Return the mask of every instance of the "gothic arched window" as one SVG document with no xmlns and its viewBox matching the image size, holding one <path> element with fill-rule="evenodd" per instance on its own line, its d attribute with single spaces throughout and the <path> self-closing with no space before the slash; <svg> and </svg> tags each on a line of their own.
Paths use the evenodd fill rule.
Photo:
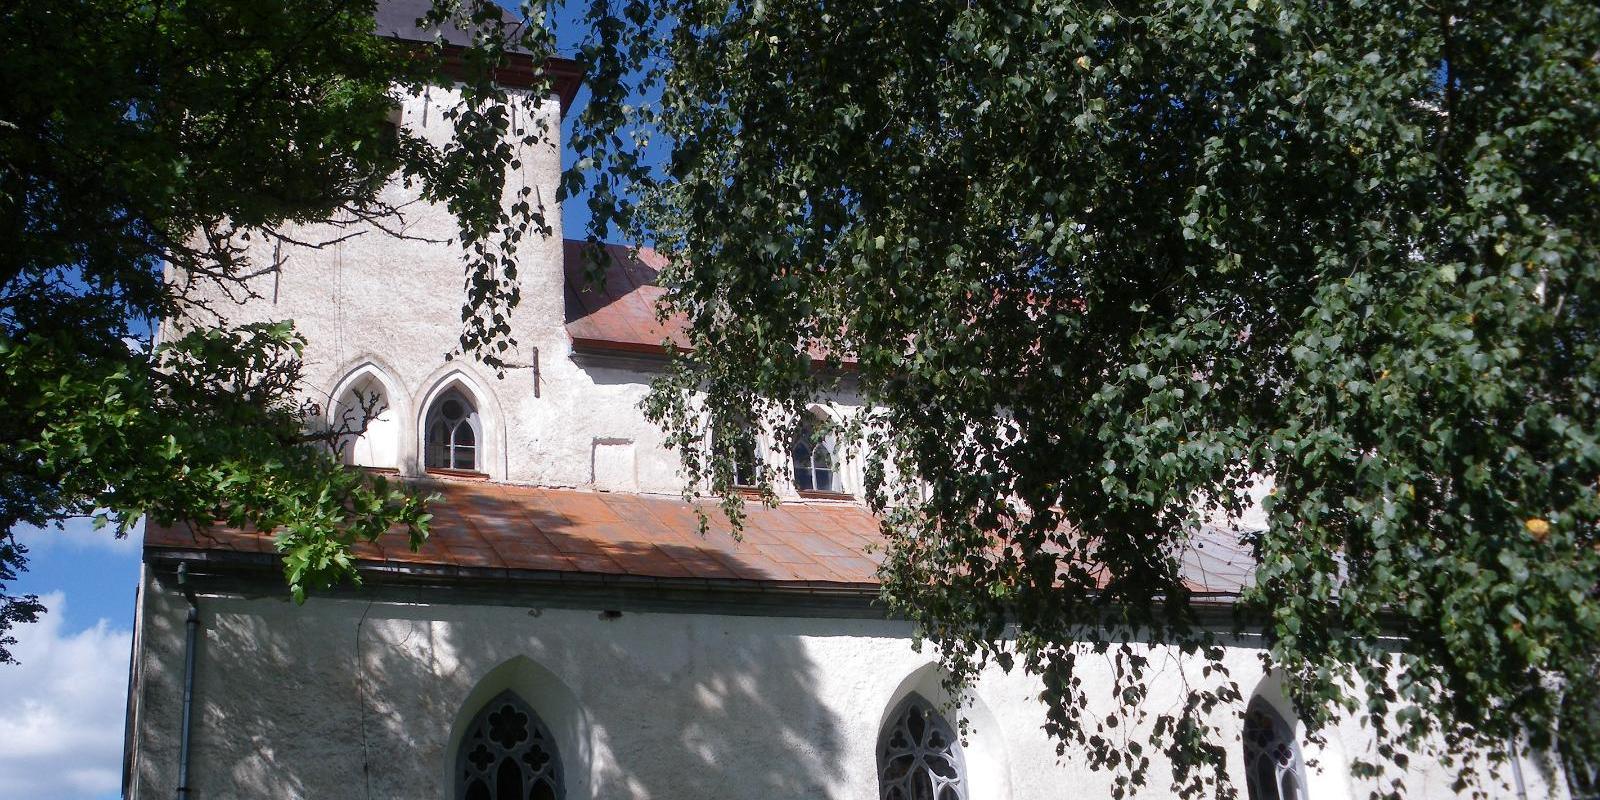
<svg viewBox="0 0 1600 800">
<path fill-rule="evenodd" d="M 878 757 L 880 800 L 966 800 L 966 778 L 964 761 L 956 735 L 949 725 L 927 701 L 916 695 L 911 695 L 901 705 L 880 738 Z"/>
<path fill-rule="evenodd" d="M 808 420 L 802 422 L 796 432 L 792 448 L 792 454 L 795 486 L 799 491 L 839 492 L 830 437 L 825 437 L 819 440 L 812 424 Z"/>
<path fill-rule="evenodd" d="M 730 437 L 721 437 L 714 440 L 714 448 L 719 454 L 726 453 L 733 461 L 733 485 L 737 487 L 755 487 L 761 482 L 761 456 L 755 426 L 746 421 L 738 424 L 736 432 Z"/>
<path fill-rule="evenodd" d="M 1306 800 L 1303 764 L 1300 749 L 1293 735 L 1293 730 L 1267 702 L 1258 698 L 1251 702 L 1245 714 L 1243 730 L 1243 746 L 1249 800 Z"/>
<path fill-rule="evenodd" d="M 458 389 L 450 389 L 439 396 L 429 409 L 426 420 L 426 442 L 425 467 L 432 468 L 474 470 L 478 468 L 478 442 L 481 437 L 477 410 Z"/>
<path fill-rule="evenodd" d="M 561 800 L 564 796 L 561 763 L 554 738 L 535 713 L 514 692 L 506 691 L 487 704 L 468 727 L 457 752 L 456 800 Z"/>
<path fill-rule="evenodd" d="M 399 436 L 398 420 L 383 383 L 372 373 L 359 376 L 337 399 L 330 410 L 330 425 L 338 435 L 333 444 L 341 463 L 364 466 L 392 468 L 396 466 Z"/>
</svg>

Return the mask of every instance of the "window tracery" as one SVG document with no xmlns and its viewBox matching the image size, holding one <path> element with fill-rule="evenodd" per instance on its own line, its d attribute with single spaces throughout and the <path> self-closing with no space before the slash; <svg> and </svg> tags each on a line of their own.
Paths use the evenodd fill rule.
<svg viewBox="0 0 1600 800">
<path fill-rule="evenodd" d="M 793 472 L 796 489 L 801 491 L 840 492 L 834 458 L 829 438 L 818 438 L 813 423 L 804 420 L 796 432 L 792 448 Z"/>
<path fill-rule="evenodd" d="M 425 467 L 464 470 L 476 470 L 478 466 L 478 441 L 481 437 L 478 412 L 471 402 L 457 389 L 450 389 L 438 397 L 430 408 L 426 420 L 426 440 Z"/>
<path fill-rule="evenodd" d="M 553 736 L 538 717 L 514 692 L 502 693 L 484 707 L 469 726 L 458 750 L 456 792 L 457 800 L 561 800 L 564 796 L 560 759 Z"/>
<path fill-rule="evenodd" d="M 1306 800 L 1304 774 L 1301 752 L 1292 729 L 1267 702 L 1257 698 L 1251 702 L 1245 714 L 1243 730 L 1243 745 L 1247 787 L 1250 800 Z"/>
<path fill-rule="evenodd" d="M 878 764 L 879 768 L 880 800 L 966 800 L 965 764 L 956 735 L 940 714 L 923 698 L 914 694 L 904 701 L 880 739 Z"/>
</svg>

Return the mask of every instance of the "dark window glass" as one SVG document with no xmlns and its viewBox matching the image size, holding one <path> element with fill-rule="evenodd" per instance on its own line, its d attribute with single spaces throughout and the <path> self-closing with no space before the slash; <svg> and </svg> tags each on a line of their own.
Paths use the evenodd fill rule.
<svg viewBox="0 0 1600 800">
<path fill-rule="evenodd" d="M 456 797 L 460 800 L 559 800 L 564 797 L 560 759 L 553 736 L 533 711 L 514 693 L 506 691 L 486 705 L 469 726 L 458 751 Z"/>
<path fill-rule="evenodd" d="M 426 425 L 425 468 L 472 470 L 477 469 L 477 447 L 479 418 L 475 408 L 458 390 L 451 389 L 437 399 L 430 410 Z"/>
<path fill-rule="evenodd" d="M 761 482 L 760 453 L 754 426 L 745 423 L 731 440 L 722 440 L 717 443 L 718 452 L 727 451 L 733 460 L 733 484 L 738 487 L 755 487 Z"/>
<path fill-rule="evenodd" d="M 881 737 L 878 758 L 880 800 L 965 800 L 964 761 L 954 731 L 928 702 L 919 696 L 913 695 L 905 700 Z"/>
<path fill-rule="evenodd" d="M 1288 724 L 1263 700 L 1257 699 L 1252 701 L 1245 714 L 1242 734 L 1248 794 L 1250 800 L 1305 800 L 1303 788 L 1303 766 L 1299 747 Z"/>
</svg>

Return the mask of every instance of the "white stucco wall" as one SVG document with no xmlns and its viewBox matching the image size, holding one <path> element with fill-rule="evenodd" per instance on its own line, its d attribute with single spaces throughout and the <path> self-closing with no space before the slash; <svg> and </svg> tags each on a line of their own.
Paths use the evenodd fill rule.
<svg viewBox="0 0 1600 800">
<path fill-rule="evenodd" d="M 534 391 L 535 371 L 527 365 L 496 375 L 469 356 L 446 360 L 459 343 L 465 274 L 453 219 L 444 209 L 416 201 L 416 192 L 394 183 L 383 198 L 404 210 L 406 234 L 433 242 L 399 239 L 374 229 L 324 247 L 261 244 L 251 251 L 255 267 L 282 265 L 248 283 L 256 296 L 239 305 L 214 286 L 198 285 L 195 295 L 231 324 L 291 319 L 308 340 L 304 360 L 307 393 L 334 418 L 351 385 L 371 381 L 386 387 L 392 424 L 379 424 L 369 435 L 390 440 L 363 448 L 409 475 L 421 471 L 423 423 L 431 398 L 454 386 L 477 404 L 484 428 L 479 470 L 496 480 L 553 486 L 586 486 L 609 490 L 677 494 L 683 487 L 677 458 L 663 447 L 662 432 L 645 420 L 637 407 L 654 375 L 638 368 L 576 363 L 565 327 L 561 213 L 554 199 L 560 169 L 558 100 L 527 97 L 518 122 L 530 126 L 542 120 L 550 132 L 550 141 L 529 147 L 518 144 L 521 167 L 508 177 L 507 203 L 515 200 L 523 186 L 533 188 L 532 200 L 545 202 L 551 236 L 530 235 L 520 246 L 517 264 L 522 299 L 510 318 L 517 349 L 505 357 L 511 364 L 532 365 L 537 352 L 539 392 Z M 454 91 L 436 88 L 402 103 L 401 124 L 438 142 L 450 133 L 443 114 L 458 98 Z M 304 243 L 332 241 L 357 229 L 291 225 L 285 233 Z M 188 324 L 215 325 L 216 317 L 196 313 Z"/>
<path fill-rule="evenodd" d="M 279 598 L 202 595 L 190 787 L 194 798 L 451 798 L 455 744 L 484 701 L 512 688 L 540 715 L 556 737 L 564 766 L 567 798 L 875 798 L 877 739 L 890 711 L 913 690 L 937 704 L 945 702 L 930 655 L 913 652 L 906 623 L 886 620 L 755 616 L 625 610 L 619 619 L 603 619 L 598 609 L 432 603 L 419 593 L 416 602 L 314 599 L 301 608 Z M 1071 751 L 1062 759 L 1042 730 L 1041 683 L 1028 675 L 995 671 L 985 674 L 964 709 L 973 729 L 965 747 L 971 800 L 1019 800 L 1042 797 L 1110 797 L 1110 775 L 1091 771 Z M 185 600 L 175 593 L 169 565 L 151 565 L 140 622 L 136 798 L 170 798 L 176 780 Z M 1348 779 L 1335 752 L 1324 752 L 1322 772 L 1310 776 L 1311 800 L 1365 797 L 1365 787 Z M 1447 776 L 1420 766 L 1406 776 L 1411 797 L 1451 797 Z M 1261 682 L 1255 651 L 1240 646 L 1229 651 L 1229 665 L 1244 688 Z M 1110 665 L 1085 658 L 1082 672 L 1093 696 L 1103 696 L 1111 681 Z M 1366 740 L 1353 724 L 1332 737 L 1332 749 L 1353 756 Z M 1181 687 L 1171 672 L 1151 697 L 1150 708 L 1166 709 Z M 1167 797 L 1167 767 L 1158 760 L 1144 797 Z M 1548 797 L 1537 764 L 1524 767 L 1533 799 Z M 1219 709 L 1218 719 L 1236 729 L 1239 709 Z M 1513 797 L 1508 785 L 1490 796 Z"/>
</svg>

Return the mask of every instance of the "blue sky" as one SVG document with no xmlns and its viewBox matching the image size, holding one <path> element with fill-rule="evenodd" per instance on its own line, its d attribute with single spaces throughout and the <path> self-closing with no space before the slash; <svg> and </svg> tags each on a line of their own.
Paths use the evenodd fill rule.
<svg viewBox="0 0 1600 800">
<path fill-rule="evenodd" d="M 127 539 L 115 539 L 110 530 L 94 530 L 90 519 L 69 520 L 64 530 L 27 528 L 18 532 L 18 539 L 30 548 L 30 568 L 9 588 L 13 593 L 38 594 L 50 609 L 38 624 L 17 627 L 14 651 L 22 666 L 0 666 L 0 742 L 0 797 L 39 800 L 109 800 L 120 797 L 120 778 L 127 672 L 139 572 L 142 527 Z M 563 224 L 568 237 L 582 236 L 590 214 L 580 199 L 563 206 Z M 556 21 L 564 52 L 571 54 L 583 25 L 569 10 Z M 587 97 L 580 92 L 563 127 L 563 142 Z M 563 164 L 571 167 L 577 156 L 564 146 Z"/>
<path fill-rule="evenodd" d="M 20 592 L 42 594 L 60 591 L 72 600 L 72 617 L 86 626 L 104 618 L 120 627 L 130 627 L 133 620 L 133 605 L 137 584 L 142 524 L 126 539 L 116 540 L 110 528 L 94 531 L 89 519 L 71 520 L 63 531 L 28 528 L 19 538 L 30 547 L 30 567 L 14 587 Z"/>
</svg>

